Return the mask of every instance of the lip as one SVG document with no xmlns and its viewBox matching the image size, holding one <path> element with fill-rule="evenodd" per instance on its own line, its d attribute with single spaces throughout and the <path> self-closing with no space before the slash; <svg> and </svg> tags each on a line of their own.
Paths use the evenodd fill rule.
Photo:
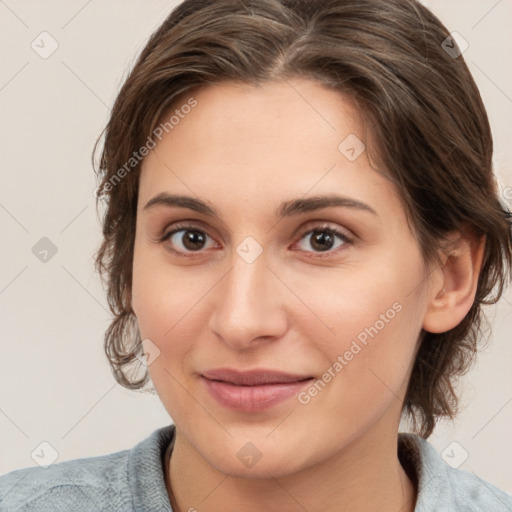
<svg viewBox="0 0 512 512">
<path fill-rule="evenodd" d="M 297 394 L 314 377 L 302 375 L 286 373 L 274 370 L 260 369 L 242 371 L 224 368 L 202 372 L 201 377 L 211 395 L 218 403 L 230 409 L 245 412 L 259 412 L 274 406 Z"/>
</svg>

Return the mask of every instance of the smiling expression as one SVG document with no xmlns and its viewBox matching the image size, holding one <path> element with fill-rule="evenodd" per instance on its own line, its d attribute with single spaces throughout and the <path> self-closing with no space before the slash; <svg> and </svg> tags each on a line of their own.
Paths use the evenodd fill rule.
<svg viewBox="0 0 512 512">
<path fill-rule="evenodd" d="M 288 474 L 325 460 L 364 438 L 378 439 L 396 429 L 427 305 L 428 273 L 417 241 L 408 224 L 405 211 L 393 184 L 371 166 L 365 150 L 356 159 L 344 141 L 368 145 L 359 116 L 349 100 L 313 81 L 297 79 L 258 86 L 228 83 L 208 87 L 196 93 L 197 106 L 169 132 L 143 162 L 139 191 L 133 270 L 132 301 L 142 339 L 149 339 L 161 352 L 148 368 L 156 390 L 183 439 L 204 460 L 221 471 L 248 476 Z M 262 458 L 251 468 L 241 463 L 240 449 L 255 445 Z"/>
</svg>

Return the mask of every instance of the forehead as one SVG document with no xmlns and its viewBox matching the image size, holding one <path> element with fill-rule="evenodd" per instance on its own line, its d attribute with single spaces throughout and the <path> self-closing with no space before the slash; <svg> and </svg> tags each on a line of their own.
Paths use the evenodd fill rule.
<svg viewBox="0 0 512 512">
<path fill-rule="evenodd" d="M 201 88 L 190 94 L 184 95 L 176 102 L 171 111 L 179 110 L 192 95 L 197 102 L 197 106 L 174 126 L 173 133 L 180 132 L 180 137 L 191 145 L 199 147 L 207 142 L 216 147 L 224 147 L 230 144 L 234 154 L 237 145 L 249 150 L 251 143 L 258 144 L 262 142 L 279 146 L 289 143 L 284 149 L 294 142 L 298 145 L 310 142 L 316 145 L 318 137 L 323 137 L 327 143 L 334 139 L 334 149 L 337 149 L 337 140 L 344 132 L 357 133 L 362 137 L 362 125 L 359 113 L 348 96 L 307 78 L 294 78 L 277 81 L 271 81 L 258 85 L 234 82 L 226 82 Z M 188 128 L 184 134 L 183 125 Z"/>
<path fill-rule="evenodd" d="M 212 200 L 230 200 L 228 206 L 242 204 L 247 212 L 260 208 L 272 208 L 284 198 L 337 192 L 348 194 L 355 200 L 367 201 L 373 196 L 391 195 L 395 193 L 391 184 L 372 168 L 364 150 L 367 141 L 359 113 L 350 100 L 338 92 L 306 78 L 274 82 L 269 82 L 259 86 L 235 83 L 216 84 L 182 97 L 173 107 L 171 114 L 178 120 L 143 162 L 139 196 L 140 203 L 145 202 L 152 196 L 163 191 L 202 196 Z M 192 96 L 196 103 L 193 109 L 184 108 L 180 115 L 180 109 Z"/>
</svg>

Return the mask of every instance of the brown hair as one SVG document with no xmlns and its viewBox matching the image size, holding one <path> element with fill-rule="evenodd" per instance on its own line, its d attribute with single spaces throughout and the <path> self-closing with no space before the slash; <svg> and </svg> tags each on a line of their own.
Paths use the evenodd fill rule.
<svg viewBox="0 0 512 512">
<path fill-rule="evenodd" d="M 439 416 L 453 417 L 458 406 L 454 387 L 457 377 L 465 373 L 474 359 L 484 320 L 481 305 L 497 302 L 509 275 L 512 252 L 509 223 L 503 210 L 492 170 L 492 137 L 486 113 L 477 87 L 462 57 L 446 48 L 457 48 L 445 27 L 430 11 L 414 0 L 186 0 L 174 9 L 149 40 L 119 92 L 107 125 L 98 173 L 100 197 L 105 199 L 106 209 L 103 220 L 103 241 L 96 255 L 96 267 L 108 285 L 108 301 L 114 317 L 105 335 L 105 349 L 117 382 L 130 389 L 142 388 L 150 379 L 146 371 L 140 379 L 129 373 L 141 342 L 131 304 L 132 269 L 140 159 L 132 160 L 135 151 L 147 144 L 158 125 L 180 99 L 191 95 L 195 89 L 224 81 L 236 81 L 255 85 L 296 76 L 311 78 L 351 98 L 358 107 L 375 142 L 372 153 L 400 193 L 426 262 L 432 262 L 447 234 L 468 229 L 485 238 L 485 254 L 474 303 L 464 320 L 449 332 L 434 334 L 423 331 L 403 409 L 412 419 L 416 431 L 426 439 L 432 432 Z"/>
</svg>

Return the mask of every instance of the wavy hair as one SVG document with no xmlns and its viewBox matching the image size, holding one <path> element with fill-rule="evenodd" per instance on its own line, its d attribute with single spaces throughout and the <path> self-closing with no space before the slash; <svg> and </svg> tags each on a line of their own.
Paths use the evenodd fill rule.
<svg viewBox="0 0 512 512">
<path fill-rule="evenodd" d="M 426 262 L 431 263 L 449 233 L 468 229 L 485 238 L 484 258 L 474 302 L 466 317 L 452 331 L 436 334 L 423 331 L 402 410 L 413 420 L 414 430 L 427 439 L 440 416 L 454 417 L 457 409 L 456 380 L 469 369 L 484 334 L 485 319 L 481 306 L 497 302 L 509 277 L 512 254 L 510 227 L 492 170 L 493 143 L 487 115 L 476 85 L 450 34 L 437 17 L 415 0 L 186 0 L 174 9 L 150 38 L 119 91 L 105 130 L 98 170 L 99 196 L 105 207 L 102 223 L 103 239 L 95 258 L 96 267 L 107 286 L 107 299 L 114 317 L 105 334 L 104 345 L 114 376 L 121 385 L 133 389 L 143 388 L 149 380 L 148 372 L 137 376 L 133 370 L 140 339 L 131 303 L 132 270 L 140 160 L 131 160 L 168 113 L 201 87 L 227 81 L 257 84 L 296 77 L 311 78 L 355 101 L 375 144 L 371 153 L 397 187 Z"/>
</svg>

